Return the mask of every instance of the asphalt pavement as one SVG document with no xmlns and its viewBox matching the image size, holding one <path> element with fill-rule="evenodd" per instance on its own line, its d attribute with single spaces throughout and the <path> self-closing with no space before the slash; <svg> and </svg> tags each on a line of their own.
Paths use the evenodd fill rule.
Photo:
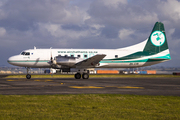
<svg viewBox="0 0 180 120">
<path fill-rule="evenodd" d="M 3 95 L 43 95 L 64 94 L 123 94 L 144 95 L 151 95 L 180 96 L 180 78 L 128 78 L 92 78 L 84 80 L 84 79 L 64 78 L 56 78 L 52 79 L 46 78 L 35 78 L 28 80 L 24 78 L 2 78 L 4 77 L 0 78 L 0 94 Z"/>
</svg>

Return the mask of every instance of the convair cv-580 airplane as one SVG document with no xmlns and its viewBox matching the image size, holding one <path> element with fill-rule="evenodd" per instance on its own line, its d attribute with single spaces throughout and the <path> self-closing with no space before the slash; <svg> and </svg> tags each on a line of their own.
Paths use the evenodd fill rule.
<svg viewBox="0 0 180 120">
<path fill-rule="evenodd" d="M 70 68 L 74 68 L 78 71 L 75 75 L 76 80 L 81 78 L 86 79 L 90 78 L 89 77 L 88 70 L 90 68 L 134 68 L 152 65 L 155 64 L 170 60 L 171 59 L 168 47 L 165 31 L 163 23 L 159 22 L 156 22 L 152 31 L 149 37 L 144 41 L 138 44 L 123 48 L 113 49 L 38 49 L 34 48 L 34 49 L 25 50 L 18 55 L 13 56 L 8 59 L 8 62 L 13 65 L 17 66 L 26 67 L 27 69 L 27 73 L 26 78 L 30 80 L 31 76 L 28 72 L 30 67 L 31 68 L 51 68 L 60 69 L 64 70 L 65 69 L 69 71 L 72 69 Z"/>
</svg>

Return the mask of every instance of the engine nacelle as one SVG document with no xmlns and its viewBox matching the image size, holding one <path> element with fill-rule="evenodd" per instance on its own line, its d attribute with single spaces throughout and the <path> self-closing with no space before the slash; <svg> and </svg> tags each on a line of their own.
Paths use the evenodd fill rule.
<svg viewBox="0 0 180 120">
<path fill-rule="evenodd" d="M 55 56 L 56 64 L 59 65 L 72 67 L 73 66 L 78 62 L 82 60 L 82 59 L 74 57 L 64 56 L 57 56 L 56 58 Z"/>
</svg>

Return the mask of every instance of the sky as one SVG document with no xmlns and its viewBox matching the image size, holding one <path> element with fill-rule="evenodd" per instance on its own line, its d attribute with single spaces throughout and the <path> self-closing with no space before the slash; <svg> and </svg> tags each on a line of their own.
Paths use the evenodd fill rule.
<svg viewBox="0 0 180 120">
<path fill-rule="evenodd" d="M 19 54 L 22 51 L 28 49 L 33 49 L 35 45 L 38 48 L 80 48 L 87 49 L 85 48 L 104 49 L 113 49 L 125 47 L 136 44 L 143 41 L 149 37 L 155 22 L 159 21 L 164 23 L 171 56 L 172 60 L 157 65 L 159 66 L 172 67 L 180 67 L 180 30 L 180 0 L 0 0 L 0 66 L 11 66 L 7 63 L 7 59 L 11 56 Z"/>
</svg>

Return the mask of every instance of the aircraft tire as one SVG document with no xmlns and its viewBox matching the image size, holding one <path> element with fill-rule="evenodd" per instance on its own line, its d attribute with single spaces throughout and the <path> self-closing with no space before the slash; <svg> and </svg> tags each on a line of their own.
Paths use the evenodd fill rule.
<svg viewBox="0 0 180 120">
<path fill-rule="evenodd" d="M 88 79 L 89 78 L 89 74 L 87 73 L 83 73 L 82 78 L 84 79 Z"/>
<path fill-rule="evenodd" d="M 27 74 L 26 77 L 27 79 L 31 79 L 31 75 L 29 74 Z"/>
<path fill-rule="evenodd" d="M 81 74 L 80 73 L 76 73 L 75 76 L 76 79 L 80 79 L 81 78 Z"/>
</svg>

